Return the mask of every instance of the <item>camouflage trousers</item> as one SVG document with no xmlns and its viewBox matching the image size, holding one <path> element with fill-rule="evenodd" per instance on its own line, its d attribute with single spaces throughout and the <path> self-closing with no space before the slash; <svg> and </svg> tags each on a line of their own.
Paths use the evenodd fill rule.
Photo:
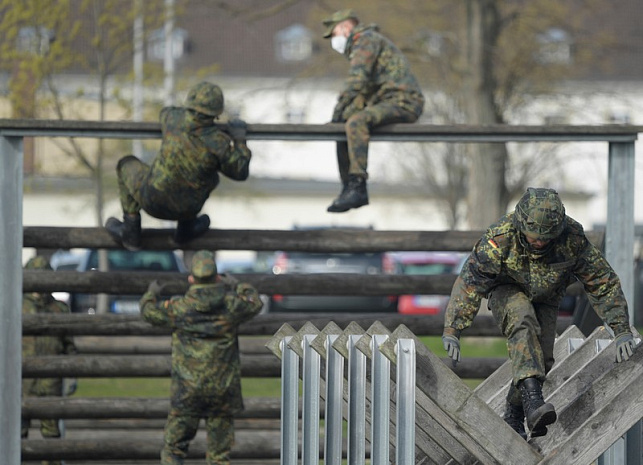
<svg viewBox="0 0 643 465">
<path fill-rule="evenodd" d="M 54 378 L 42 378 L 40 379 L 33 378 L 23 380 L 22 387 L 22 397 L 45 397 L 54 396 L 58 397 L 62 396 L 63 390 L 63 384 L 62 379 Z M 58 419 L 40 419 L 40 431 L 43 438 L 58 438 L 62 436 Z M 27 438 L 31 422 L 29 418 L 21 418 L 21 438 Z M 56 464 L 61 462 L 48 462 L 46 463 Z"/>
<path fill-rule="evenodd" d="M 393 102 L 382 101 L 373 105 L 368 105 L 363 109 L 355 112 L 346 119 L 345 128 L 347 141 L 337 142 L 337 157 L 340 176 L 343 183 L 347 183 L 350 175 L 357 175 L 367 178 L 368 150 L 370 138 L 370 131 L 375 127 L 388 124 L 399 123 L 409 123 L 417 121 L 421 112 L 421 105 L 417 111 L 411 111 Z"/>
<path fill-rule="evenodd" d="M 553 350 L 556 334 L 557 306 L 538 303 L 534 304 L 518 286 L 510 285 L 501 285 L 492 290 L 489 296 L 488 305 L 502 333 L 506 337 L 509 356 L 512 364 L 513 386 L 518 386 L 519 382 L 533 376 L 543 382 L 554 363 Z M 508 398 L 511 403 L 521 404 L 519 389 L 511 389 Z"/>
<path fill-rule="evenodd" d="M 119 192 L 119 198 L 123 213 L 128 214 L 139 213 L 142 208 L 153 217 L 161 219 L 174 220 L 193 219 L 197 216 L 210 192 L 201 195 L 192 191 L 184 192 L 178 187 L 172 190 L 161 191 L 154 189 L 149 166 L 131 154 L 120 159 L 117 166 L 117 172 Z"/>
<path fill-rule="evenodd" d="M 189 444 L 195 437 L 200 419 L 199 417 L 182 416 L 176 409 L 171 409 L 166 422 L 164 437 L 164 445 L 161 455 L 161 465 L 182 465 L 188 452 Z M 206 461 L 207 465 L 230 465 L 229 454 L 234 442 L 233 417 L 206 417 L 205 422 L 207 434 L 207 442 Z"/>
</svg>

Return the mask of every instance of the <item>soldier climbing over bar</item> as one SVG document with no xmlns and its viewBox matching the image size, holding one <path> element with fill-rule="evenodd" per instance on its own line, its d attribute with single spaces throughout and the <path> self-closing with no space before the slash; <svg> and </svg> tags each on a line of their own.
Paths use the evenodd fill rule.
<svg viewBox="0 0 643 465">
<path fill-rule="evenodd" d="M 141 208 L 155 218 L 178 221 L 173 240 L 178 246 L 204 234 L 209 228 L 210 222 L 208 215 L 198 215 L 209 196 L 219 183 L 219 172 L 233 180 L 242 181 L 248 178 L 251 153 L 246 144 L 246 123 L 238 118 L 229 122 L 227 128 L 215 125 L 215 121 L 224 111 L 224 96 L 220 87 L 208 82 L 201 82 L 190 89 L 183 107 L 166 107 L 161 110 L 162 144 L 159 153 L 149 166 L 131 154 L 118 161 L 117 170 L 120 201 L 123 212 L 123 222 L 113 217 L 107 220 L 105 227 L 111 236 L 129 250 L 140 250 L 141 234 Z"/>
</svg>

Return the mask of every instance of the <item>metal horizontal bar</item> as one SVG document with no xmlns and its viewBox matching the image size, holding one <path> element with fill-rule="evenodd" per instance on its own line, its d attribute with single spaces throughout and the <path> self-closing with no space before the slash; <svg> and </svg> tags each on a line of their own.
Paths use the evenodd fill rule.
<svg viewBox="0 0 643 465">
<path fill-rule="evenodd" d="M 581 141 L 630 142 L 636 140 L 638 133 L 643 132 L 643 126 L 625 125 L 584 125 L 530 126 L 494 125 L 482 126 L 460 125 L 394 124 L 373 129 L 372 140 L 379 141 L 475 142 L 562 142 Z M 0 119 L 0 135 L 11 137 L 62 137 L 139 139 L 160 138 L 161 134 L 160 124 L 148 122 L 100 121 L 74 121 Z M 345 141 L 344 125 L 340 123 L 323 124 L 248 124 L 247 139 L 252 140 Z"/>
</svg>

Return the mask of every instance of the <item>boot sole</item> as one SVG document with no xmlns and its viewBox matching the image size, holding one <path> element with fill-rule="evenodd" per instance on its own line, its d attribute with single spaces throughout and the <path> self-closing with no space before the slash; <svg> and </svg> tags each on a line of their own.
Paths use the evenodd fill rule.
<svg viewBox="0 0 643 465">
<path fill-rule="evenodd" d="M 341 212 L 345 212 L 351 209 L 355 209 L 359 208 L 363 206 L 369 205 L 369 202 L 368 202 L 357 205 L 352 206 L 354 205 L 343 207 L 345 206 L 339 207 L 335 207 L 337 206 L 332 205 L 327 208 L 327 212 L 337 213 Z"/>
<path fill-rule="evenodd" d="M 548 409 L 540 415 L 533 425 L 531 425 L 529 429 L 530 429 L 532 437 L 544 430 L 544 432 L 541 436 L 546 434 L 547 430 L 546 426 L 553 423 L 557 420 L 557 415 L 555 411 L 551 405 L 549 405 Z M 545 404 L 542 408 L 549 404 Z"/>
</svg>

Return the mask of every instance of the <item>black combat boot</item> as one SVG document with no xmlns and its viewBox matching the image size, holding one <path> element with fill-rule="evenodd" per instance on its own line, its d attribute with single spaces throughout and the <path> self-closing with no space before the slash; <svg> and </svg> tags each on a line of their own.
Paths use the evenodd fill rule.
<svg viewBox="0 0 643 465">
<path fill-rule="evenodd" d="M 209 230 L 210 222 L 209 216 L 204 214 L 196 218 L 188 220 L 178 220 L 177 226 L 174 237 L 174 241 L 178 244 L 182 244 L 190 241 L 202 235 Z"/>
<path fill-rule="evenodd" d="M 141 217 L 139 213 L 133 214 L 123 214 L 123 222 L 111 216 L 105 223 L 105 227 L 107 231 L 112 237 L 116 241 L 121 243 L 127 250 L 133 251 L 140 250 L 141 234 Z"/>
<path fill-rule="evenodd" d="M 369 203 L 365 177 L 354 175 L 350 175 L 349 180 L 347 184 L 338 198 L 334 200 L 332 204 L 327 209 L 328 212 L 345 212 L 352 208 L 357 208 L 369 204 Z"/>
<path fill-rule="evenodd" d="M 525 416 L 524 411 L 522 405 L 518 405 L 512 404 L 507 400 L 505 407 L 505 411 L 503 417 L 504 421 L 525 440 L 527 439 L 527 435 L 524 424 Z"/>
<path fill-rule="evenodd" d="M 546 426 L 555 422 L 557 417 L 554 407 L 551 403 L 545 403 L 543 398 L 541 384 L 537 379 L 532 377 L 524 379 L 519 386 L 522 396 L 523 407 L 527 420 L 527 425 L 533 437 L 546 435 L 547 431 Z"/>
</svg>

